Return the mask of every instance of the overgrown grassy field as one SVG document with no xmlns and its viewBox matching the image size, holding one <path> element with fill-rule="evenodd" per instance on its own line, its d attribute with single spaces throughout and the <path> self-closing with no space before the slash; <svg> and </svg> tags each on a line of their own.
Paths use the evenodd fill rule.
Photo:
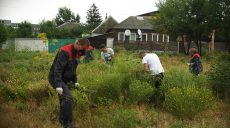
<svg viewBox="0 0 230 128">
<path fill-rule="evenodd" d="M 202 59 L 204 70 L 199 76 L 193 76 L 188 70 L 187 63 L 189 60 L 189 56 L 179 54 L 165 53 L 158 53 L 159 56 L 165 70 L 165 76 L 160 91 L 155 89 L 150 83 L 148 75 L 143 73 L 143 67 L 140 60 L 135 52 L 115 49 L 116 55 L 116 59 L 113 65 L 102 64 L 100 58 L 99 52 L 95 50 L 95 60 L 90 63 L 81 63 L 78 67 L 77 71 L 78 81 L 81 86 L 79 89 L 72 89 L 72 93 L 75 101 L 74 108 L 74 121 L 79 124 L 80 128 L 174 128 L 228 128 L 230 125 L 230 107 L 229 102 L 220 100 L 214 89 L 212 82 L 209 78 L 209 74 L 218 58 L 225 56 L 230 57 L 225 53 L 216 53 L 215 57 L 206 54 Z M 0 128 L 56 128 L 60 127 L 58 122 L 59 110 L 59 104 L 58 97 L 56 93 L 49 84 L 47 78 L 49 70 L 55 55 L 50 53 L 26 52 L 13 52 L 0 50 L 0 57 Z M 162 100 L 162 95 L 165 95 L 165 101 Z M 223 72 L 230 70 L 227 67 Z"/>
</svg>

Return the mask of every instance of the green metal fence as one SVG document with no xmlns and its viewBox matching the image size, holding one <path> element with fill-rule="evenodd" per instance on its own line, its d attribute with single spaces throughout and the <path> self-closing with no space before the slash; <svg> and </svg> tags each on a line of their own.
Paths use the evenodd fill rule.
<svg viewBox="0 0 230 128">
<path fill-rule="evenodd" d="M 48 39 L 48 51 L 51 52 L 55 52 L 56 51 L 61 47 L 67 44 L 73 43 L 78 39 Z"/>
</svg>

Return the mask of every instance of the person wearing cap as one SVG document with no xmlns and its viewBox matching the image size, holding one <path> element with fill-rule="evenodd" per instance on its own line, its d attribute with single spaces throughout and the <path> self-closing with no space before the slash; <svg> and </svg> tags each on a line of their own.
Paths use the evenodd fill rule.
<svg viewBox="0 0 230 128">
<path fill-rule="evenodd" d="M 188 63 L 189 69 L 192 74 L 196 75 L 200 74 L 203 70 L 203 67 L 201 61 L 201 57 L 196 48 L 190 48 L 189 52 L 191 56 L 190 62 Z"/>
<path fill-rule="evenodd" d="M 143 51 L 139 53 L 140 58 L 142 59 L 142 63 L 144 67 L 144 71 L 148 73 L 152 76 L 152 84 L 154 84 L 154 86 L 158 89 L 160 86 L 162 82 L 162 80 L 164 76 L 164 70 L 161 63 L 159 58 L 156 54 L 152 53 L 147 53 Z"/>
<path fill-rule="evenodd" d="M 100 45 L 101 52 L 101 56 L 102 62 L 107 63 L 113 63 L 114 59 L 115 55 L 114 57 L 114 52 L 112 48 L 108 48 L 103 44 Z"/>
<path fill-rule="evenodd" d="M 61 124 L 64 128 L 72 128 L 73 124 L 72 123 L 73 99 L 72 95 L 67 85 L 67 84 L 71 83 L 73 86 L 78 87 L 79 85 L 77 82 L 77 76 L 76 71 L 80 57 L 84 55 L 84 49 L 85 49 L 89 46 L 89 42 L 87 38 L 82 38 L 78 40 L 73 44 L 69 44 L 62 47 L 61 47 L 56 55 L 50 70 L 48 78 L 49 82 L 56 91 L 58 93 L 60 102 L 60 116 L 59 120 Z"/>
</svg>

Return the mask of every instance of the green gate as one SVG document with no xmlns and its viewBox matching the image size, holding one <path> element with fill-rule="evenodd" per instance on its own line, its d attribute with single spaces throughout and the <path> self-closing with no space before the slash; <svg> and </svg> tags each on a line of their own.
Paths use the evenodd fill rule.
<svg viewBox="0 0 230 128">
<path fill-rule="evenodd" d="M 78 39 L 48 39 L 48 51 L 50 52 L 54 52 L 58 50 L 58 49 L 67 44 L 73 43 Z"/>
</svg>

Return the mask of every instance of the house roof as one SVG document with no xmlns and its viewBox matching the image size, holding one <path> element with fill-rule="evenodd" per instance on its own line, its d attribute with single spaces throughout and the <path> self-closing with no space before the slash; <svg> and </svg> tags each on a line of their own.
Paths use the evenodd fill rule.
<svg viewBox="0 0 230 128">
<path fill-rule="evenodd" d="M 150 12 L 138 15 L 139 16 L 152 16 L 161 12 L 157 11 L 153 11 L 151 12 Z"/>
<path fill-rule="evenodd" d="M 141 29 L 150 30 L 154 29 L 153 25 L 151 24 L 147 18 L 138 16 L 131 16 L 129 17 L 119 24 L 113 27 L 113 28 L 118 29 Z"/>
<path fill-rule="evenodd" d="M 69 30 L 79 26 L 81 24 L 74 22 L 65 22 L 67 23 L 63 23 L 63 24 L 56 27 L 59 29 L 68 29 Z"/>
<path fill-rule="evenodd" d="M 92 31 L 92 33 L 103 34 L 104 34 L 110 29 L 119 23 L 111 16 L 110 16 L 98 26 Z"/>
</svg>

